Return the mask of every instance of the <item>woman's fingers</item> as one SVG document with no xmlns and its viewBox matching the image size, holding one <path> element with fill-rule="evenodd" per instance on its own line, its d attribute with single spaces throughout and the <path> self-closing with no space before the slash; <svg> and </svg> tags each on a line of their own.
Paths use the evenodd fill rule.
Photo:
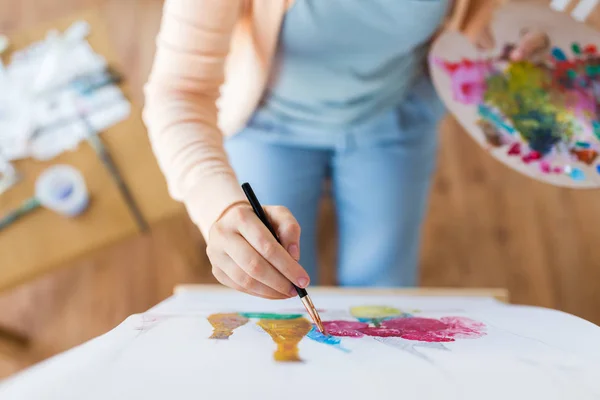
<svg viewBox="0 0 600 400">
<path fill-rule="evenodd" d="M 277 297 L 273 297 L 260 293 L 253 292 L 249 291 L 238 285 L 229 278 L 223 271 L 219 269 L 213 270 L 213 274 L 218 281 L 225 286 L 229 287 L 237 291 L 241 292 L 257 297 L 259 297 L 271 300 L 276 300 L 285 299 L 285 297 L 280 295 Z"/>
<path fill-rule="evenodd" d="M 291 282 L 302 288 L 308 287 L 309 282 L 309 277 L 307 273 L 289 253 L 277 241 L 266 227 L 260 221 L 255 215 L 254 217 L 255 221 L 248 221 L 239 225 L 239 232 L 252 247 L 271 265 Z M 276 290 L 280 291 L 279 286 Z M 255 260 L 252 264 L 256 264 Z"/>
<path fill-rule="evenodd" d="M 208 240 L 207 253 L 213 266 L 213 273 L 218 280 L 224 284 L 244 292 L 267 298 L 288 298 L 296 295 L 296 290 L 292 283 L 303 288 L 309 285 L 309 276 L 290 253 L 299 257 L 299 243 L 300 229 L 297 222 L 285 207 L 270 207 L 269 217 L 279 236 L 283 238 L 282 242 L 290 251 L 285 249 L 256 215 L 249 204 L 241 203 L 227 210 L 211 228 Z"/>
<path fill-rule="evenodd" d="M 290 280 L 270 264 L 265 257 L 258 253 L 256 249 L 247 242 L 247 239 L 239 235 L 236 235 L 229 238 L 224 247 L 225 251 L 246 276 L 239 279 L 234 279 L 237 283 L 249 290 L 257 291 L 255 287 L 260 287 L 264 286 L 270 288 L 273 292 L 277 292 L 281 295 L 288 297 L 294 296 L 295 292 Z M 276 241 L 273 246 L 277 246 L 284 252 L 285 252 Z"/>
<path fill-rule="evenodd" d="M 269 217 L 282 245 L 288 252 L 293 259 L 297 261 L 300 259 L 300 243 L 301 229 L 299 224 L 287 207 L 277 206 L 270 206 L 264 208 Z"/>
<path fill-rule="evenodd" d="M 250 278 L 230 257 L 224 254 L 220 258 L 219 266 L 213 264 L 212 273 L 219 282 L 224 285 L 248 294 L 269 299 L 282 299 L 289 298 L 289 295 L 284 295 L 272 289 L 265 285 Z"/>
<path fill-rule="evenodd" d="M 513 61 L 518 61 L 531 58 L 539 54 L 543 51 L 547 51 L 550 47 L 550 41 L 548 36 L 545 32 L 537 31 L 524 31 L 516 48 L 511 52 L 510 56 Z"/>
</svg>

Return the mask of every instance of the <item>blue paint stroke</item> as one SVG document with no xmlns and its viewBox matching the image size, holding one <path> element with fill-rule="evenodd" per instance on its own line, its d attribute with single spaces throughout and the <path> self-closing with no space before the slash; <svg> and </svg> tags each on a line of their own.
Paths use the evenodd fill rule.
<svg viewBox="0 0 600 400">
<path fill-rule="evenodd" d="M 478 114 L 484 119 L 496 126 L 503 129 L 512 135 L 516 133 L 516 130 L 505 122 L 502 117 L 497 114 L 489 107 L 484 104 L 478 104 Z"/>
<path fill-rule="evenodd" d="M 345 348 L 341 346 L 341 339 L 337 337 L 321 333 L 313 326 L 307 335 L 307 337 L 319 343 L 325 344 L 336 348 L 346 353 L 350 353 L 350 350 Z"/>
<path fill-rule="evenodd" d="M 581 169 L 577 168 L 572 168 L 572 169 L 569 174 L 569 175 L 573 180 L 580 181 L 584 181 L 585 179 L 585 175 L 583 171 Z"/>
<path fill-rule="evenodd" d="M 553 47 L 551 52 L 552 56 L 558 61 L 566 61 L 567 59 L 567 57 L 563 50 L 557 47 Z"/>
<path fill-rule="evenodd" d="M 599 163 L 596 167 L 597 172 L 600 174 L 600 165 Z"/>
</svg>

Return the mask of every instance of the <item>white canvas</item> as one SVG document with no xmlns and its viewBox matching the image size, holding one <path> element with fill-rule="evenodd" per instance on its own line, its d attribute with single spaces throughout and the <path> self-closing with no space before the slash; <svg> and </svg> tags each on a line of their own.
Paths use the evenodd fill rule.
<svg viewBox="0 0 600 400">
<path fill-rule="evenodd" d="M 109 333 L 22 373 L 0 385 L 0 399 L 32 399 L 195 399 L 296 399 L 317 398 L 362 399 L 366 398 L 423 399 L 600 399 L 600 327 L 568 314 L 539 308 L 504 305 L 490 299 L 478 298 L 316 295 L 312 297 L 324 320 L 357 320 L 349 312 L 350 306 L 381 305 L 396 307 L 417 317 L 436 319 L 453 316 L 470 318 L 485 324 L 485 334 L 476 338 L 457 338 L 451 342 L 433 342 L 364 336 L 360 338 L 342 337 L 340 345 L 332 346 L 303 337 L 298 346 L 299 362 L 279 362 L 274 360 L 275 342 L 252 318 L 226 339 L 209 339 L 214 329 L 207 319 L 210 314 L 226 312 L 268 312 L 295 313 L 300 311 L 300 300 L 268 301 L 230 292 L 218 293 L 181 293 L 144 314 L 132 316 Z"/>
</svg>

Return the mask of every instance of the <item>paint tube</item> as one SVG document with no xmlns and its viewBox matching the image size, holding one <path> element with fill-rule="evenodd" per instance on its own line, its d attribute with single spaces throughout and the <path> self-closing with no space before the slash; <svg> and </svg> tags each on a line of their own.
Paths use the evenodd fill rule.
<svg viewBox="0 0 600 400">
<path fill-rule="evenodd" d="M 55 165 L 45 170 L 38 178 L 35 185 L 35 194 L 41 205 L 53 211 L 65 216 L 74 217 L 82 213 L 87 208 L 89 201 L 89 195 L 84 178 L 78 170 L 68 165 Z"/>
</svg>

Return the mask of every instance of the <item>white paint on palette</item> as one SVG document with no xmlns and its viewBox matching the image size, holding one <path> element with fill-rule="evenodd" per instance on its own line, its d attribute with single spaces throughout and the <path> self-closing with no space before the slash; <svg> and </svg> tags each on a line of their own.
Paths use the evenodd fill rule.
<svg viewBox="0 0 600 400">
<path fill-rule="evenodd" d="M 38 160 L 49 160 L 66 151 L 74 150 L 88 136 L 87 127 L 81 119 L 81 113 L 85 116 L 95 131 L 101 132 L 128 118 L 131 111 L 131 105 L 119 87 L 110 81 L 107 59 L 95 52 L 86 39 L 90 26 L 84 21 L 77 21 L 64 32 L 50 31 L 45 39 L 13 53 L 10 62 L 0 76 L 0 147 L 3 157 L 8 161 L 32 157 Z M 40 85 L 34 91 L 32 81 Z M 0 38 L 0 51 L 3 42 Z"/>
<path fill-rule="evenodd" d="M 600 1 L 600 0 L 581 0 L 577 5 L 571 14 L 573 18 L 579 21 L 585 21 L 592 11 L 593 11 Z"/>
<path fill-rule="evenodd" d="M 571 1 L 572 0 L 552 0 L 550 7 L 555 10 L 561 12 L 565 10 Z"/>
</svg>

